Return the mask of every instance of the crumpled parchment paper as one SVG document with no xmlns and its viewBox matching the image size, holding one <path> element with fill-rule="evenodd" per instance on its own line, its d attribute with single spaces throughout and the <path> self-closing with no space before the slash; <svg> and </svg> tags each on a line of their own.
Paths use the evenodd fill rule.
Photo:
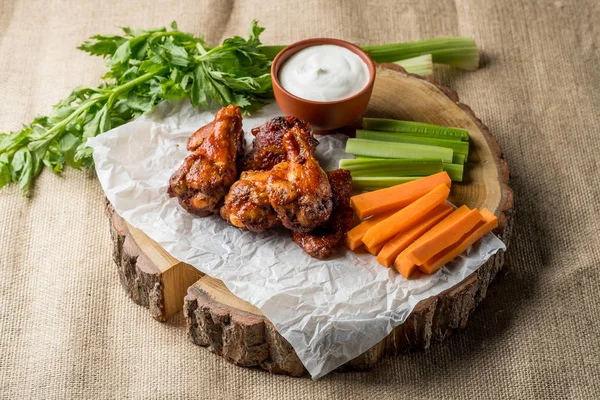
<svg viewBox="0 0 600 400">
<path fill-rule="evenodd" d="M 260 233 L 246 232 L 230 226 L 219 217 L 198 218 L 184 211 L 175 199 L 167 198 L 168 179 L 188 153 L 185 147 L 186 140 L 196 129 L 212 120 L 214 112 L 198 112 L 187 101 L 163 102 L 150 114 L 87 141 L 93 149 L 97 174 L 106 195 L 118 213 L 132 225 L 143 231 L 176 258 L 215 278 L 222 280 L 232 293 L 258 307 L 295 349 L 300 359 L 315 380 L 367 350 L 388 335 L 394 327 L 404 322 L 419 301 L 438 294 L 463 280 L 505 245 L 495 236 L 490 233 L 463 255 L 434 275 L 408 280 L 391 270 L 380 266 L 371 254 L 357 254 L 343 249 L 335 259 L 323 261 L 312 258 L 300 249 L 282 228 Z M 335 169 L 339 159 L 344 157 L 345 136 L 337 134 L 319 137 L 317 156 L 325 170 Z M 274 102 L 243 122 L 247 143 L 251 141 L 250 129 L 282 113 Z"/>
</svg>

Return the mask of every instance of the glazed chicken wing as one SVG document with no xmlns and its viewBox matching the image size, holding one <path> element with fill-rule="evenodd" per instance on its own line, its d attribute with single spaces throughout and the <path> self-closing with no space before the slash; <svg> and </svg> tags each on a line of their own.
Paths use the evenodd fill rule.
<svg viewBox="0 0 600 400">
<path fill-rule="evenodd" d="M 331 188 L 326 174 L 321 168 L 317 160 L 313 157 L 310 139 L 310 132 L 295 127 L 283 134 L 283 145 L 286 152 L 286 161 L 278 164 L 272 169 L 267 184 L 267 192 L 272 206 L 284 226 L 293 231 L 302 233 L 309 232 L 329 218 L 332 209 Z"/>
<path fill-rule="evenodd" d="M 280 223 L 274 210 L 271 205 L 266 188 L 267 182 L 270 175 L 270 171 L 243 171 L 239 180 L 233 184 L 229 192 L 225 198 L 225 202 L 221 210 L 221 216 L 234 226 L 256 232 L 260 232 L 273 227 Z"/>
<path fill-rule="evenodd" d="M 206 138 L 210 136 L 214 128 L 215 121 L 213 121 L 208 124 L 200 128 L 191 135 L 188 139 L 186 147 L 188 151 L 194 152 L 203 142 Z"/>
<path fill-rule="evenodd" d="M 236 179 L 238 169 L 236 165 L 243 155 L 244 145 L 242 126 L 242 118 L 238 107 L 231 105 L 218 111 L 213 122 L 201 128 L 190 137 L 187 146 L 193 153 L 186 158 L 178 170 L 171 177 L 168 191 L 169 197 L 177 197 L 180 204 L 189 212 L 201 216 L 205 216 L 217 211 L 229 189 Z"/>
<path fill-rule="evenodd" d="M 277 164 L 286 160 L 286 153 L 283 144 L 283 135 L 293 127 L 297 127 L 308 132 L 308 140 L 311 151 L 314 151 L 319 142 L 314 138 L 310 124 L 295 117 L 289 116 L 275 118 L 256 128 L 252 129 L 252 133 L 255 137 L 251 151 L 242 159 L 241 168 L 243 171 L 250 170 L 269 170 Z"/>
<path fill-rule="evenodd" d="M 328 258 L 336 252 L 342 242 L 345 235 L 355 224 L 354 212 L 350 205 L 350 198 L 352 186 L 352 181 L 350 171 L 339 169 L 327 173 L 332 192 L 333 209 L 328 220 L 324 223 L 308 233 L 291 232 L 291 237 L 306 253 L 315 258 L 324 259 Z"/>
</svg>

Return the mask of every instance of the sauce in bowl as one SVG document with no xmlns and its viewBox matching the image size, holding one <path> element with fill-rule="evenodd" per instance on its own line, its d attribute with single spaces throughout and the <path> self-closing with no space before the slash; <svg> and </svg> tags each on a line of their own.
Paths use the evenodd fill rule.
<svg viewBox="0 0 600 400">
<path fill-rule="evenodd" d="M 279 70 L 278 77 L 282 87 L 291 94 L 303 99 L 319 102 L 328 102 L 342 100 L 353 96 L 360 92 L 369 84 L 370 75 L 368 66 L 358 55 L 345 47 L 328 44 L 307 47 L 297 52 L 288 58 Z"/>
</svg>

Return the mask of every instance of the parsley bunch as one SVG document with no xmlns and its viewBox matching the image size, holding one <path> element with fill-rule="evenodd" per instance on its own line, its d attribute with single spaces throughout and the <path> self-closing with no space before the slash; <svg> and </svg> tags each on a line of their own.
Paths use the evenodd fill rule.
<svg viewBox="0 0 600 400">
<path fill-rule="evenodd" d="M 123 124 L 151 110 L 162 100 L 189 98 L 193 105 L 203 107 L 214 101 L 222 105 L 235 104 L 246 112 L 259 108 L 272 94 L 270 71 L 271 60 L 259 50 L 260 43 L 259 36 L 264 29 L 253 20 L 248 39 L 236 36 L 225 40 L 219 47 L 209 48 L 202 38 L 179 31 L 175 22 L 167 29 L 140 30 L 123 28 L 124 36 L 110 36 L 96 35 L 79 47 L 83 51 L 105 58 L 110 70 L 104 75 L 102 84 L 97 87 L 81 87 L 74 89 L 68 97 L 54 106 L 50 115 L 36 118 L 19 132 L 0 133 L 0 188 L 10 183 L 18 183 L 24 194 L 28 194 L 33 181 L 45 166 L 55 173 L 62 171 L 65 165 L 77 168 L 93 166 L 92 151 L 86 144 L 87 139 Z"/>
</svg>

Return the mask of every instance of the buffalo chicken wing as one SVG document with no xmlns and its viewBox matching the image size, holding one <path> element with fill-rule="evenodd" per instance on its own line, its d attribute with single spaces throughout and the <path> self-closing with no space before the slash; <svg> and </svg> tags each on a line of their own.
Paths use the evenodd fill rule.
<svg viewBox="0 0 600 400">
<path fill-rule="evenodd" d="M 352 181 L 350 171 L 339 169 L 327 173 L 332 192 L 333 208 L 330 218 L 324 223 L 308 233 L 291 232 L 291 237 L 306 253 L 315 258 L 324 259 L 328 258 L 336 252 L 342 242 L 345 235 L 355 224 L 355 219 L 354 212 L 350 205 L 350 200 L 352 185 Z"/>
<path fill-rule="evenodd" d="M 283 145 L 283 135 L 293 127 L 297 127 L 308 133 L 308 141 L 311 151 L 314 151 L 319 142 L 314 138 L 310 124 L 295 117 L 289 116 L 284 116 L 272 119 L 263 125 L 255 128 L 251 131 L 254 137 L 252 148 L 249 152 L 243 159 L 241 163 L 241 168 L 243 171 L 250 170 L 269 170 L 277 164 L 286 160 L 286 152 Z"/>
<path fill-rule="evenodd" d="M 169 197 L 177 197 L 181 206 L 189 212 L 201 216 L 205 216 L 218 211 L 223 199 L 237 178 L 238 172 L 237 163 L 243 155 L 244 145 L 242 126 L 242 118 L 238 107 L 231 105 L 218 111 L 213 122 L 195 132 L 188 141 L 187 148 L 193 153 L 185 158 L 183 163 L 175 173 L 171 176 L 168 191 Z"/>
<path fill-rule="evenodd" d="M 282 141 L 286 154 L 286 160 L 274 166 L 270 172 L 266 189 L 272 206 L 284 226 L 293 231 L 303 233 L 310 232 L 329 218 L 332 209 L 331 188 L 326 174 L 321 168 L 318 162 L 313 156 L 310 138 L 311 133 L 298 127 L 294 127 L 283 135 Z"/>
<path fill-rule="evenodd" d="M 233 184 L 229 192 L 226 196 L 224 205 L 221 209 L 221 217 L 236 227 L 256 232 L 260 232 L 273 227 L 280 223 L 276 213 L 272 207 L 266 189 L 267 182 L 270 175 L 270 171 L 243 171 L 239 180 Z"/>
</svg>

